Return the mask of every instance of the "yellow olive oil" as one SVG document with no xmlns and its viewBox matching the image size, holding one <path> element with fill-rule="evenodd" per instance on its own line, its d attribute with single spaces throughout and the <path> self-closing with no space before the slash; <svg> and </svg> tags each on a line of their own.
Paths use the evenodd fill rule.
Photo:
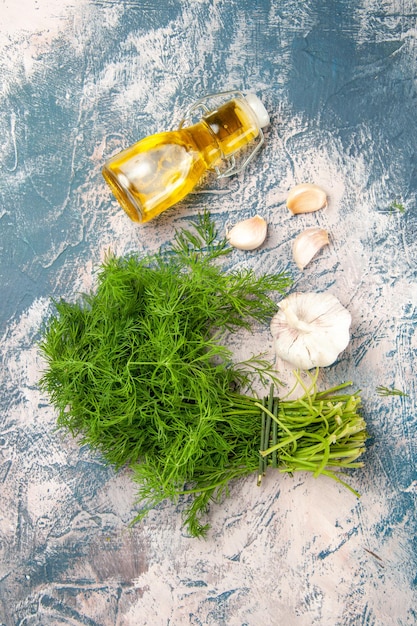
<svg viewBox="0 0 417 626">
<path fill-rule="evenodd" d="M 233 99 L 205 115 L 196 124 L 173 131 L 162 132 L 145 138 L 113 157 L 104 165 L 102 173 L 118 201 L 133 221 L 146 222 L 155 217 L 187 196 L 202 179 L 207 171 L 213 168 L 245 146 L 259 135 L 260 129 L 256 116 L 244 99 Z"/>
</svg>

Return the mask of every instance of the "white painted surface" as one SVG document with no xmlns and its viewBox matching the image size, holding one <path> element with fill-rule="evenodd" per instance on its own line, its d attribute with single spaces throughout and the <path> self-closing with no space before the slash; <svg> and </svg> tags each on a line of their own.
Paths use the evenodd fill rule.
<svg viewBox="0 0 417 626">
<path fill-rule="evenodd" d="M 1 501 L 0 618 L 6 624 L 93 624 L 103 626 L 234 625 L 303 626 L 410 625 L 416 622 L 416 362 L 417 346 L 415 120 L 416 31 L 414 2 L 353 1 L 341 4 L 291 1 L 283 3 L 195 2 L 40 2 L 25 0 L 19 4 L 3 1 L 0 46 L 2 145 L 2 277 L 6 295 L 2 310 L 3 398 L 1 444 Z M 84 447 L 54 431 L 54 413 L 36 387 L 42 365 L 36 349 L 37 331 L 48 310 L 49 296 L 71 298 L 94 285 L 95 269 L 109 247 L 116 253 L 153 250 L 168 240 L 173 229 L 207 206 L 220 227 L 259 213 L 269 221 L 269 235 L 260 252 L 237 252 L 228 263 L 236 267 L 247 264 L 259 271 L 291 270 L 295 290 L 331 290 L 353 315 L 353 341 L 335 366 L 321 373 L 322 386 L 350 379 L 362 390 L 372 440 L 364 469 L 351 478 L 363 495 L 360 501 L 331 481 L 303 476 L 268 478 L 260 489 L 252 479 L 238 481 L 226 502 L 211 508 L 212 529 L 206 542 L 188 538 L 182 533 L 180 508 L 170 503 L 151 513 L 140 527 L 128 528 L 135 509 L 135 490 L 126 471 L 116 475 Z M 144 228 L 134 226 L 112 200 L 99 172 L 105 157 L 145 134 L 174 127 L 191 101 L 207 92 L 231 88 L 249 88 L 261 95 L 272 117 L 264 150 L 245 173 L 228 181 L 212 182 L 180 206 Z M 291 258 L 292 238 L 307 226 L 318 226 L 330 232 L 331 243 L 304 272 L 298 271 Z M 315 182 L 328 190 L 329 207 L 313 215 L 292 216 L 284 206 L 288 189 L 300 182 Z M 237 358 L 273 348 L 267 327 L 250 338 L 230 339 Z M 404 390 L 409 396 L 382 398 L 375 393 L 379 384 Z M 394 200 L 404 205 L 404 213 L 389 208 Z M 307 90 L 302 99 L 296 82 Z"/>
</svg>

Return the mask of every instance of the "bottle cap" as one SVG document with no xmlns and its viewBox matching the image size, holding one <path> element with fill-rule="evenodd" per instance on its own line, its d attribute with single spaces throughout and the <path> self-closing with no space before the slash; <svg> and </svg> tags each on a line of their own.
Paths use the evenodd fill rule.
<svg viewBox="0 0 417 626">
<path fill-rule="evenodd" d="M 270 121 L 270 117 L 265 107 L 260 99 L 253 93 L 249 93 L 245 95 L 245 99 L 247 103 L 254 113 L 260 127 L 260 128 L 264 128 L 265 126 L 269 125 Z"/>
</svg>

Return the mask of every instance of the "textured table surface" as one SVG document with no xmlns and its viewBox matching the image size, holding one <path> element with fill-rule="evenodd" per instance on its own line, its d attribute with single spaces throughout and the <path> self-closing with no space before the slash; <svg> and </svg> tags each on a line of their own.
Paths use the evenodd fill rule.
<svg viewBox="0 0 417 626">
<path fill-rule="evenodd" d="M 0 111 L 1 127 L 0 232 L 2 396 L 0 446 L 0 623 L 5 625 L 162 626 L 366 626 L 411 625 L 417 623 L 416 462 L 417 266 L 417 118 L 417 8 L 414 0 L 60 0 L 3 0 L 0 4 Z M 230 498 L 210 509 L 211 530 L 206 540 L 191 539 L 181 528 L 181 506 L 166 502 L 133 529 L 128 525 L 136 510 L 135 489 L 126 470 L 116 473 L 97 455 L 55 430 L 55 413 L 37 387 L 42 364 L 36 345 L 40 324 L 48 316 L 50 296 L 72 299 L 94 285 L 96 268 L 109 248 L 117 254 L 155 250 L 203 208 L 208 208 L 221 232 L 229 224 L 259 213 L 269 221 L 268 238 L 260 250 L 250 253 L 236 251 L 228 263 L 261 271 L 288 270 L 294 279 L 294 290 L 332 291 L 352 313 L 352 341 L 337 363 L 319 374 L 322 386 L 351 379 L 361 389 L 371 437 L 363 468 L 349 477 L 361 500 L 332 481 L 303 475 L 268 477 L 260 489 L 251 477 L 233 484 Z M 205 93 L 246 88 L 258 93 L 272 116 L 264 148 L 244 173 L 224 181 L 211 180 L 208 186 L 146 226 L 133 225 L 112 198 L 99 172 L 105 158 L 147 134 L 176 127 L 188 105 Z M 308 225 L 327 228 L 332 241 L 302 273 L 291 258 L 291 239 Z M 316 182 L 327 191 L 329 202 L 325 211 L 293 217 L 284 205 L 289 188 L 300 182 Z M 273 352 L 268 328 L 261 328 L 233 349 Z M 408 394 L 383 396 L 376 392 L 379 384 Z"/>
</svg>

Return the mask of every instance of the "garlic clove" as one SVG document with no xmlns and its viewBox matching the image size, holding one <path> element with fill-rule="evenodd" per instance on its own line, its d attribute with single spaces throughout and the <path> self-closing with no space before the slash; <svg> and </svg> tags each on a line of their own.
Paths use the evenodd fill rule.
<svg viewBox="0 0 417 626">
<path fill-rule="evenodd" d="M 290 191 L 287 197 L 287 208 L 294 214 L 306 213 L 313 212 L 325 207 L 327 204 L 327 197 L 326 193 L 322 188 L 315 184 L 308 183 L 305 183 L 294 186 Z"/>
<path fill-rule="evenodd" d="M 336 297 L 328 293 L 315 293 L 311 292 L 303 293 L 296 292 L 279 302 L 279 310 L 271 320 L 271 332 L 273 337 L 276 356 L 286 361 L 296 368 L 307 370 L 317 367 L 325 367 L 335 362 L 339 355 L 347 346 L 350 340 L 350 332 L 351 316 L 349 312 Z"/>
<path fill-rule="evenodd" d="M 243 250 L 253 250 L 262 245 L 266 238 L 267 232 L 267 223 L 263 218 L 258 215 L 257 216 L 239 222 L 228 231 L 226 235 L 229 242 L 233 247 Z"/>
<path fill-rule="evenodd" d="M 328 231 L 316 227 L 312 227 L 306 229 L 295 238 L 293 245 L 293 257 L 299 269 L 303 270 L 323 247 L 329 243 Z"/>
</svg>

